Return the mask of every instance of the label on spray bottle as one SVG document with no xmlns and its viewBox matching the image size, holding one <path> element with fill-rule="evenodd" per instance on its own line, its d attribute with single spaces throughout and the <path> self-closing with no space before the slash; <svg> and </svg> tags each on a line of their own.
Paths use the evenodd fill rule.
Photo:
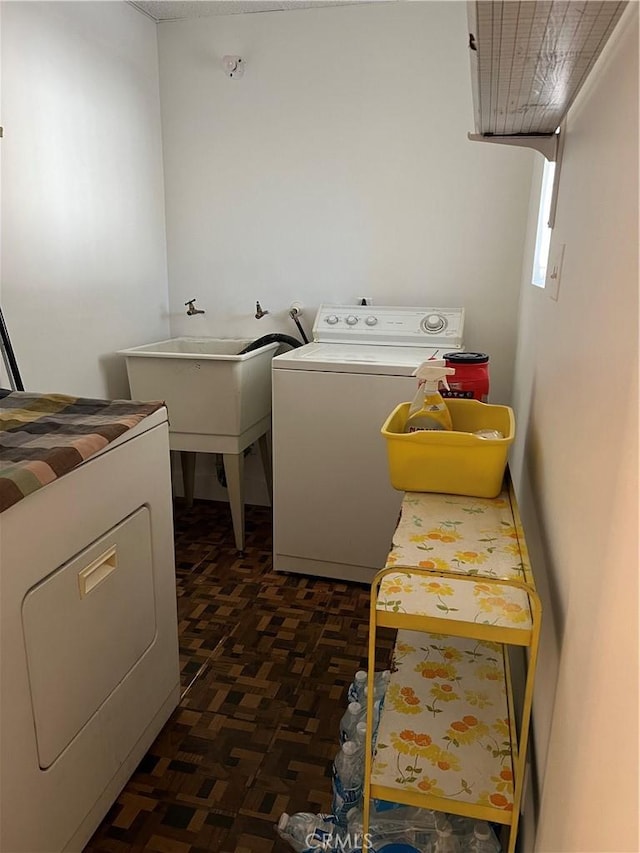
<svg viewBox="0 0 640 853">
<path fill-rule="evenodd" d="M 405 428 L 406 433 L 424 430 L 452 430 L 453 426 L 450 413 L 438 389 L 440 381 L 448 388 L 446 376 L 455 374 L 455 369 L 445 367 L 442 361 L 424 363 L 413 373 L 418 377 L 419 383 L 418 391 L 410 408 Z"/>
<path fill-rule="evenodd" d="M 408 433 L 426 430 L 452 430 L 452 425 L 449 412 L 440 395 L 441 394 L 425 396 L 423 407 L 413 415 L 408 418 L 405 430 Z"/>
</svg>

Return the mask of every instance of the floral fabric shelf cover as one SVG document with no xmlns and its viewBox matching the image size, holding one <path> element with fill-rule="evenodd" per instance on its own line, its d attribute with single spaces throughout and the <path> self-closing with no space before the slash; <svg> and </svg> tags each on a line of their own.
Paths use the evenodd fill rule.
<svg viewBox="0 0 640 853">
<path fill-rule="evenodd" d="M 502 645 L 463 638 L 401 630 L 397 636 L 391 680 L 386 694 L 371 777 L 373 796 L 385 796 L 376 786 L 393 791 L 393 801 L 412 802 L 411 794 L 419 794 L 424 805 L 438 809 L 437 798 L 447 798 L 446 811 L 453 811 L 455 802 L 464 804 L 463 813 L 476 806 L 482 808 L 482 814 L 494 821 L 509 823 L 513 800 L 512 746 Z"/>
<path fill-rule="evenodd" d="M 526 644 L 532 627 L 532 617 L 527 591 L 516 586 L 492 582 L 492 578 L 527 583 L 521 546 L 523 534 L 514 520 L 508 491 L 503 491 L 499 498 L 491 499 L 424 493 L 406 493 L 403 503 L 401 515 L 386 566 L 411 566 L 431 570 L 438 575 L 431 578 L 413 574 L 404 568 L 385 577 L 381 583 L 376 609 L 400 615 L 405 614 L 453 620 L 511 630 L 510 642 L 514 642 L 513 630 L 522 632 L 522 644 Z M 466 580 L 455 576 L 466 575 Z"/>
</svg>

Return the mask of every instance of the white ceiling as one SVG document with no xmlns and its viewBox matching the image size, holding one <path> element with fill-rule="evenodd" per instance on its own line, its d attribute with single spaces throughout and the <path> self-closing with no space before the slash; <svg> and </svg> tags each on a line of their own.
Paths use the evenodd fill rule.
<svg viewBox="0 0 640 853">
<path fill-rule="evenodd" d="M 131 4 L 150 17 L 157 21 L 165 21 L 221 15 L 267 12 L 330 6 L 351 5 L 358 2 L 372 2 L 372 0 L 279 0 L 279 2 L 268 2 L 268 0 L 128 0 Z"/>
</svg>

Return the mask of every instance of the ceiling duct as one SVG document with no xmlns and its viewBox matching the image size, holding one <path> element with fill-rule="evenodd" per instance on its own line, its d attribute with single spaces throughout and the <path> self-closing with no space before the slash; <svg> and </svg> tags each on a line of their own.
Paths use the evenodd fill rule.
<svg viewBox="0 0 640 853">
<path fill-rule="evenodd" d="M 468 136 L 475 140 L 527 144 L 532 137 L 544 137 L 533 145 L 550 159 L 551 147 L 555 153 L 557 130 L 628 3 L 615 0 L 570 0 L 539 2 L 532 0 L 475 0 L 468 3 L 469 38 L 476 133 Z"/>
</svg>

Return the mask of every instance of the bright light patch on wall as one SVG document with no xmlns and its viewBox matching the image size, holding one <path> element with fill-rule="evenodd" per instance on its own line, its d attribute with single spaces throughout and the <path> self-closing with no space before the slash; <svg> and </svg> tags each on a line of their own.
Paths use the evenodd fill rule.
<svg viewBox="0 0 640 853">
<path fill-rule="evenodd" d="M 548 226 L 550 214 L 556 163 L 545 159 L 542 181 L 534 257 L 532 276 L 532 284 L 544 288 L 550 248 L 552 229 Z"/>
</svg>

